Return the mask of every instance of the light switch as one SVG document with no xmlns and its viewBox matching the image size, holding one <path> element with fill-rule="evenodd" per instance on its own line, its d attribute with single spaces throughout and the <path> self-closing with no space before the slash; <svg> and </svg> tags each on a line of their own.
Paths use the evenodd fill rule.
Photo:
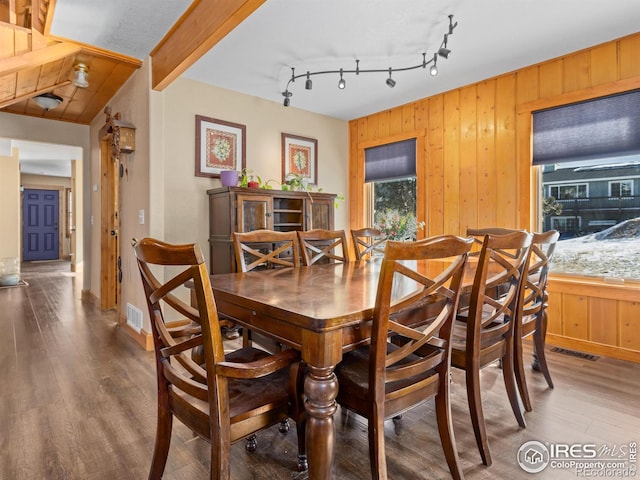
<svg viewBox="0 0 640 480">
<path fill-rule="evenodd" d="M 143 225 L 145 222 L 145 213 L 144 209 L 140 209 L 142 210 L 139 210 L 139 215 L 138 220 L 140 225 Z"/>
</svg>

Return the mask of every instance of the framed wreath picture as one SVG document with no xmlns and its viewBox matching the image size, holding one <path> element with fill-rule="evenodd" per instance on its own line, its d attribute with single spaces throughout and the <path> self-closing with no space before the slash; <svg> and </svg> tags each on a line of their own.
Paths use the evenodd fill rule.
<svg viewBox="0 0 640 480">
<path fill-rule="evenodd" d="M 290 174 L 298 175 L 309 184 L 317 185 L 318 175 L 318 141 L 315 139 L 282 133 L 282 182 L 284 183 Z"/>
<path fill-rule="evenodd" d="M 239 171 L 246 167 L 245 153 L 246 149 L 246 129 L 245 125 L 228 122 L 222 120 L 196 115 L 196 156 L 195 175 L 206 177 L 219 177 L 222 170 L 234 170 Z"/>
</svg>

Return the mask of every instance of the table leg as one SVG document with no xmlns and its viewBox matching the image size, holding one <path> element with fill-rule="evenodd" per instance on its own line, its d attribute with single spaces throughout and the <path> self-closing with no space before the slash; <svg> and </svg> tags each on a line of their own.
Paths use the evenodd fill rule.
<svg viewBox="0 0 640 480">
<path fill-rule="evenodd" d="M 305 379 L 304 388 L 306 399 L 305 406 L 307 414 L 306 435 L 306 445 L 309 467 L 309 479 L 314 480 L 321 479 L 326 480 L 330 479 L 334 456 L 335 436 L 335 428 L 333 416 L 337 409 L 336 399 L 338 391 L 338 383 L 332 367 L 328 368 L 319 368 L 308 365 L 309 371 Z"/>
</svg>

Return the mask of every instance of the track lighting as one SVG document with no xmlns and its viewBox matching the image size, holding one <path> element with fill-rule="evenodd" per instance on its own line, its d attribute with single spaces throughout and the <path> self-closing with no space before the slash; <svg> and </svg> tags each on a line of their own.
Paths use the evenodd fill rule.
<svg viewBox="0 0 640 480">
<path fill-rule="evenodd" d="M 340 79 L 338 83 L 338 88 L 340 89 L 344 89 L 346 86 L 346 82 L 343 78 L 343 69 L 340 69 Z"/>
<path fill-rule="evenodd" d="M 285 98 L 283 104 L 286 107 L 288 107 L 290 103 L 290 98 L 292 95 L 292 93 L 287 90 L 288 91 L 282 92 L 282 94 Z"/>
<path fill-rule="evenodd" d="M 438 52 L 438 55 L 446 59 L 448 58 L 451 52 L 451 50 L 444 47 L 441 47 Z"/>
<path fill-rule="evenodd" d="M 342 68 L 333 70 L 315 71 L 308 71 L 303 74 L 296 75 L 293 66 L 291 76 L 287 83 L 285 91 L 281 93 L 285 98 L 283 103 L 285 107 L 290 105 L 290 99 L 293 95 L 290 89 L 291 84 L 298 78 L 306 77 L 305 86 L 305 90 L 312 90 L 312 85 L 311 76 L 317 75 L 334 74 L 339 74 L 338 88 L 342 90 L 346 88 L 346 81 L 343 75 L 354 73 L 358 75 L 362 73 L 377 73 L 388 72 L 389 76 L 385 83 L 391 88 L 395 87 L 396 82 L 392 77 L 392 73 L 402 71 L 406 71 L 421 68 L 425 68 L 430 65 L 429 72 L 432 77 L 438 75 L 438 71 L 437 62 L 438 56 L 447 59 L 452 51 L 447 47 L 448 37 L 452 35 L 454 30 L 457 26 L 458 22 L 453 23 L 453 15 L 448 15 L 449 21 L 448 32 L 444 35 L 443 40 L 435 54 L 427 62 L 426 58 L 427 54 L 422 52 L 422 60 L 419 64 L 405 67 L 382 69 L 361 69 L 359 64 L 360 60 L 356 59 L 356 68 L 352 70 Z"/>
<path fill-rule="evenodd" d="M 432 60 L 433 64 L 430 68 L 429 72 L 431 76 L 437 76 L 438 74 L 437 62 L 438 54 L 434 54 L 434 56 Z"/>
<path fill-rule="evenodd" d="M 391 88 L 395 87 L 396 83 L 395 80 L 392 79 L 392 69 L 390 66 L 389 71 L 389 77 L 386 81 L 386 84 Z"/>
</svg>

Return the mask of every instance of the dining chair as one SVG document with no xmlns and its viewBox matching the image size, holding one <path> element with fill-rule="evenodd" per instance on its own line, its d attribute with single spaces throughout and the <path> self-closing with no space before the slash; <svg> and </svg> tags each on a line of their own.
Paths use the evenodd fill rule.
<svg viewBox="0 0 640 480">
<path fill-rule="evenodd" d="M 476 267 L 468 303 L 460 308 L 454 326 L 451 366 L 464 370 L 469 409 L 476 440 L 484 465 L 491 465 L 492 461 L 489 449 L 482 403 L 480 379 L 480 370 L 497 361 L 501 361 L 504 382 L 510 405 L 520 427 L 526 427 L 514 371 L 514 328 L 523 290 L 522 285 L 526 279 L 532 235 L 523 231 L 514 231 L 504 235 L 485 234 L 479 255 L 474 260 Z"/>
<path fill-rule="evenodd" d="M 522 304 L 518 309 L 519 321 L 514 328 L 514 349 L 515 375 L 520 395 L 526 411 L 532 411 L 532 406 L 527 386 L 524 366 L 523 339 L 533 335 L 533 359 L 532 368 L 542 372 L 549 387 L 554 388 L 553 382 L 551 378 L 545 354 L 548 294 L 546 290 L 550 262 L 560 235 L 555 229 L 542 233 L 533 233 L 529 265 L 526 281 L 524 285 L 525 290 L 522 299 Z M 486 234 L 502 235 L 518 230 L 494 227 L 491 228 L 468 229 L 467 234 L 473 236 L 477 242 Z"/>
<path fill-rule="evenodd" d="M 312 265 L 318 262 L 323 263 L 344 262 L 350 261 L 349 252 L 345 231 L 341 230 L 334 231 L 322 229 L 316 229 L 305 231 L 297 231 L 300 245 L 302 261 L 303 265 L 308 266 Z"/>
<path fill-rule="evenodd" d="M 384 430 L 384 421 L 434 397 L 439 434 L 447 463 L 453 479 L 462 479 L 463 475 L 458 456 L 452 424 L 449 394 L 450 346 L 452 327 L 456 312 L 464 267 L 472 240 L 448 235 L 444 235 L 413 242 L 387 242 L 381 268 L 374 309 L 370 344 L 345 354 L 335 370 L 339 385 L 337 400 L 341 406 L 367 418 L 371 475 L 373 479 L 387 479 Z M 438 262 L 438 273 L 427 274 L 429 265 Z M 387 340 L 393 336 L 396 342 L 392 343 Z"/>
<path fill-rule="evenodd" d="M 546 289 L 550 264 L 560 233 L 554 229 L 543 233 L 533 233 L 531 249 L 531 255 L 522 303 L 521 312 L 521 321 L 519 325 L 519 335 L 515 335 L 514 346 L 515 375 L 521 397 L 526 411 L 532 411 L 531 399 L 528 392 L 525 374 L 523 351 L 523 339 L 529 336 L 533 336 L 534 357 L 532 367 L 542 372 L 549 387 L 554 388 L 549 370 L 545 353 L 545 343 L 548 317 L 547 316 L 548 294 Z"/>
<path fill-rule="evenodd" d="M 260 268 L 274 268 L 300 266 L 299 249 L 299 243 L 296 231 L 284 232 L 269 230 L 256 230 L 248 232 L 233 232 L 232 237 L 237 267 L 237 271 L 245 272 Z"/>
<path fill-rule="evenodd" d="M 247 272 L 258 269 L 265 269 L 295 267 L 300 266 L 299 244 L 297 235 L 295 231 L 281 232 L 270 230 L 256 230 L 244 233 L 234 232 L 232 238 L 238 272 Z M 270 338 L 256 333 L 247 328 L 243 328 L 243 346 L 251 346 L 254 340 L 267 350 L 273 353 L 282 350 L 282 345 Z"/>
<path fill-rule="evenodd" d="M 352 241 L 354 248 L 357 260 L 365 259 L 375 255 L 383 255 L 384 251 L 384 247 L 387 240 L 379 229 L 371 228 L 364 228 L 360 229 L 352 229 L 351 232 Z"/>
<path fill-rule="evenodd" d="M 157 431 L 149 479 L 160 479 L 163 475 L 170 446 L 173 418 L 177 418 L 195 433 L 210 443 L 211 466 L 210 479 L 230 479 L 231 443 L 279 422 L 289 416 L 301 420 L 298 426 L 299 468 L 306 467 L 303 409 L 298 389 L 303 374 L 298 352 L 290 348 L 275 355 L 250 347 L 240 349 L 225 355 L 213 293 L 203 254 L 198 245 L 173 245 L 154 239 L 146 238 L 135 242 L 133 246 L 141 276 L 149 312 L 155 353 L 157 380 Z M 193 284 L 197 305 L 197 309 L 181 299 L 185 281 Z M 190 353 L 192 349 L 202 347 L 203 364 L 196 362 Z M 176 315 L 187 320 L 168 324 L 168 315 Z M 153 273 L 159 266 L 168 267 L 161 270 L 167 280 L 162 280 Z"/>
</svg>

